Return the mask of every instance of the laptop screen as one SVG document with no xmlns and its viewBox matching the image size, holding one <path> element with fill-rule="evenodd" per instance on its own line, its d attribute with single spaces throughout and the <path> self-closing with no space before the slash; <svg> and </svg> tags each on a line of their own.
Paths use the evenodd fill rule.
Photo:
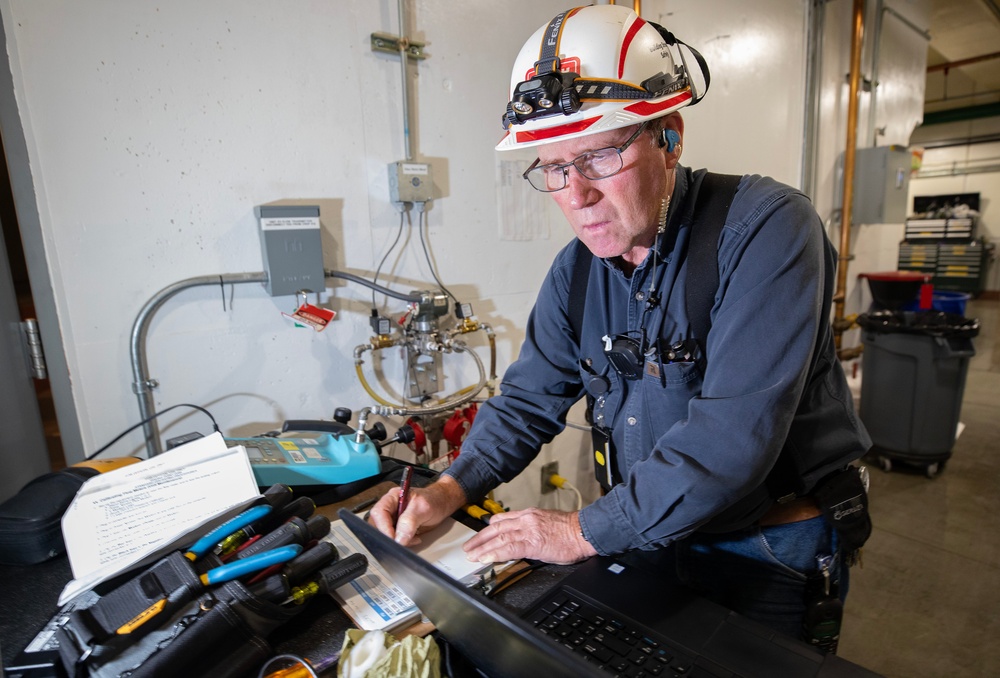
<svg viewBox="0 0 1000 678">
<path fill-rule="evenodd" d="M 390 575 L 395 583 L 414 601 L 421 611 L 445 637 L 490 678 L 519 678 L 530 675 L 573 678 L 608 675 L 601 670 L 542 634 L 528 623 L 484 596 L 463 586 L 405 547 L 398 544 L 346 509 L 340 509 L 339 516 Z"/>
</svg>

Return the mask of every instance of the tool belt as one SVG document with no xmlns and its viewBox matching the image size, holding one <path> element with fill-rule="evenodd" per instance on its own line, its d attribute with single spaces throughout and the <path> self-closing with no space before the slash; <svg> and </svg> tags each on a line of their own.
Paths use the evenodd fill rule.
<svg viewBox="0 0 1000 678">
<path fill-rule="evenodd" d="M 273 651 L 265 638 L 275 629 L 299 613 L 301 606 L 287 607 L 254 596 L 241 582 L 234 580 L 206 588 L 199 583 L 200 571 L 221 563 L 211 555 L 193 563 L 180 552 L 173 552 L 100 598 L 91 606 L 71 612 L 66 623 L 57 629 L 60 657 L 69 678 L 128 676 L 132 678 L 173 675 L 241 676 L 256 669 Z M 143 616 L 151 614 L 159 618 L 143 624 Z M 149 606 L 152 599 L 163 602 L 153 607 Z"/>
</svg>

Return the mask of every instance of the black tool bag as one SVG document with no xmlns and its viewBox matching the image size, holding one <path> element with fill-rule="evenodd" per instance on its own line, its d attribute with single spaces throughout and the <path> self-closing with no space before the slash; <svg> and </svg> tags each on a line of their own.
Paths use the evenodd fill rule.
<svg viewBox="0 0 1000 678">
<path fill-rule="evenodd" d="M 180 552 L 174 552 L 101 597 L 92 606 L 71 612 L 67 623 L 57 630 L 60 656 L 69 678 L 142 678 L 188 676 L 242 676 L 255 669 L 273 653 L 266 638 L 274 630 L 297 614 L 303 608 L 296 606 L 292 609 L 256 597 L 239 581 L 231 581 L 205 588 L 200 581 L 200 571 L 219 565 L 220 561 L 210 554 L 194 564 Z"/>
</svg>

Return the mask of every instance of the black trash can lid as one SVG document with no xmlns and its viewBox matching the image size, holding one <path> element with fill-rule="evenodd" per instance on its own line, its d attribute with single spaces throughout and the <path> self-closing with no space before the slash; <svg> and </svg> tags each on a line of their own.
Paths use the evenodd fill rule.
<svg viewBox="0 0 1000 678">
<path fill-rule="evenodd" d="M 980 326 L 978 318 L 966 318 L 961 315 L 937 311 L 902 311 L 881 310 L 859 315 L 856 321 L 863 329 L 881 333 L 904 333 L 955 338 L 971 338 L 978 335 Z"/>
</svg>

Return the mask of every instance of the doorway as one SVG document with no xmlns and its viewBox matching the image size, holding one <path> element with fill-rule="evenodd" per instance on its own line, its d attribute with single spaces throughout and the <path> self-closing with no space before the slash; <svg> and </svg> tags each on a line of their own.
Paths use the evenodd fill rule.
<svg viewBox="0 0 1000 678">
<path fill-rule="evenodd" d="M 0 248 L 5 251 L 20 321 L 36 317 L 34 302 L 28 275 L 26 259 L 19 229 L 10 180 L 2 140 L 0 138 L 0 219 L 4 247 Z M 52 470 L 58 470 L 66 466 L 65 455 L 55 410 L 50 381 L 46 378 L 35 378 L 31 380 L 40 415 L 49 464 Z"/>
</svg>

